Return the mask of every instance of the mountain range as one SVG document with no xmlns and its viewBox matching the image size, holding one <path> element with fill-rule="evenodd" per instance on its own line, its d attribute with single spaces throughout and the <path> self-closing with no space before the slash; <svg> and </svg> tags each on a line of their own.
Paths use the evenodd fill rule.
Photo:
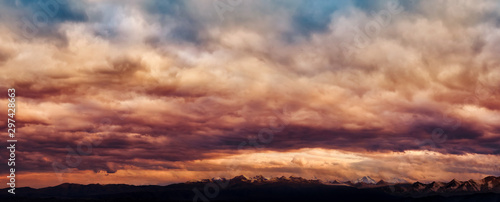
<svg viewBox="0 0 500 202">
<path fill-rule="evenodd" d="M 230 179 L 218 178 L 207 179 L 163 186 L 152 185 L 144 186 L 139 186 L 120 184 L 112 184 L 108 185 L 94 184 L 84 185 L 67 183 L 52 187 L 37 189 L 27 187 L 16 189 L 16 196 L 9 194 L 5 188 L 0 191 L 0 201 L 4 202 L 14 201 L 18 202 L 29 201 L 201 201 L 205 202 L 210 201 L 406 201 L 410 202 L 417 201 L 486 201 L 500 201 L 500 177 L 489 176 L 481 180 L 475 180 L 459 181 L 454 179 L 449 182 L 433 182 L 425 184 L 420 182 L 410 183 L 392 183 L 381 180 L 377 182 L 368 176 L 359 179 L 352 182 L 327 181 L 306 179 L 299 177 L 279 177 L 267 178 L 262 176 L 248 177 L 241 175 Z"/>
<path fill-rule="evenodd" d="M 433 182 L 426 184 L 417 182 L 410 184 L 411 183 L 396 184 L 388 186 L 379 187 L 377 188 L 383 190 L 386 192 L 391 192 L 395 194 L 416 196 L 439 195 L 447 196 L 452 195 L 474 193 L 486 193 L 491 192 L 496 193 L 500 193 L 500 177 L 489 176 L 481 180 L 475 180 L 459 181 L 454 179 L 447 183 L 443 182 Z"/>
</svg>

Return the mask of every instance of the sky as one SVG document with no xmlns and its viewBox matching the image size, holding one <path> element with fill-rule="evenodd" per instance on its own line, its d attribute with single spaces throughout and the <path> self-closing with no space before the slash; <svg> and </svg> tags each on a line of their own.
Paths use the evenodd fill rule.
<svg viewBox="0 0 500 202">
<path fill-rule="evenodd" d="M 500 60 L 500 4 L 494 0 L 469 1 L 465 0 L 409 1 L 319 1 L 294 0 L 252 1 L 247 0 L 173 1 L 151 0 L 144 1 L 120 0 L 44 1 L 0 0 L 0 88 L 16 88 L 17 176 L 18 186 L 43 187 L 66 183 L 168 184 L 206 178 L 262 175 L 268 177 L 292 176 L 328 180 L 353 180 L 367 175 L 376 180 L 436 181 L 479 179 L 491 175 L 500 175 Z M 7 139 L 6 115 L 2 115 L 0 136 Z M 7 111 L 7 99 L 0 99 L 0 111 Z M 8 150 L 3 149 L 0 162 L 8 162 Z M 8 175 L 8 166 L 1 163 L 0 174 Z"/>
</svg>

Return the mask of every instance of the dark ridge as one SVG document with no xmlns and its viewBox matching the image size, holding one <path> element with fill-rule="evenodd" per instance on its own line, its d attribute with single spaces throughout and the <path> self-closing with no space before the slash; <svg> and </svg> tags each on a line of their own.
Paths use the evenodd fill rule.
<svg viewBox="0 0 500 202">
<path fill-rule="evenodd" d="M 390 202 L 395 201 L 459 201 L 463 202 L 472 201 L 500 201 L 500 177 L 489 176 L 477 182 L 473 180 L 463 181 L 453 180 L 447 183 L 434 182 L 425 184 L 419 182 L 399 184 L 389 183 L 381 180 L 376 184 L 358 183 L 354 184 L 347 182 L 343 184 L 338 181 L 325 182 L 318 180 L 311 180 L 298 177 L 282 177 L 266 178 L 262 176 L 257 176 L 250 178 L 241 175 L 230 179 L 207 179 L 163 186 L 138 186 L 122 184 L 110 184 L 106 185 L 96 184 L 83 185 L 66 183 L 52 187 L 37 189 L 27 187 L 16 189 L 16 195 L 8 194 L 7 188 L 0 191 L 0 202 L 49 201 L 126 201 L 246 201 L 386 201 Z"/>
</svg>

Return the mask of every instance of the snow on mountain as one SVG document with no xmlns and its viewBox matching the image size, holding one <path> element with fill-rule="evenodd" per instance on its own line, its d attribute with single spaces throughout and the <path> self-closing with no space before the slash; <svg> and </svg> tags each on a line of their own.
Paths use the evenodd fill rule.
<svg viewBox="0 0 500 202">
<path fill-rule="evenodd" d="M 395 178 L 393 178 L 387 181 L 390 183 L 398 184 L 399 182 L 399 184 L 408 183 L 408 181 L 406 181 L 406 180 L 394 177 Z"/>
<path fill-rule="evenodd" d="M 422 183 L 418 182 L 414 182 L 416 183 L 413 183 L 411 188 L 412 188 L 413 191 L 415 191 L 419 192 L 425 189 L 426 187 L 426 185 Z"/>
<path fill-rule="evenodd" d="M 334 181 L 330 181 L 329 183 L 337 185 L 339 184 L 343 184 L 342 183 L 336 180 L 332 180 Z"/>
<path fill-rule="evenodd" d="M 372 178 L 368 176 L 364 176 L 364 177 L 358 179 L 353 183 L 361 183 L 372 184 L 376 184 L 376 181 L 372 179 Z"/>
<path fill-rule="evenodd" d="M 476 192 L 481 190 L 480 187 L 480 185 L 475 181 L 471 179 L 471 180 L 463 182 L 455 189 L 456 191 L 467 192 Z"/>
<path fill-rule="evenodd" d="M 404 193 L 420 195 L 445 194 L 458 193 L 472 193 L 495 192 L 500 193 L 500 177 L 489 176 L 481 180 L 477 180 L 459 181 L 454 179 L 449 182 L 434 182 L 425 184 L 419 182 L 411 183 L 411 184 L 403 180 L 396 178 L 387 181 L 381 180 L 377 182 L 369 176 L 365 176 L 354 181 L 341 182 L 336 180 L 323 182 L 316 179 L 314 180 L 291 176 L 289 177 L 282 176 L 278 177 L 267 178 L 261 175 L 253 177 L 247 177 L 241 174 L 230 179 L 220 178 L 205 179 L 203 180 L 186 182 L 187 184 L 196 183 L 227 182 L 231 185 L 254 184 L 254 185 L 273 184 L 319 184 L 343 186 L 349 186 L 357 188 L 369 188 L 385 190 L 390 193 Z"/>
<path fill-rule="evenodd" d="M 482 180 L 483 183 L 481 187 L 482 187 L 482 189 L 498 191 L 500 191 L 500 177 L 490 176 L 488 176 Z"/>
<path fill-rule="evenodd" d="M 431 183 L 426 185 L 425 189 L 423 190 L 426 192 L 436 192 L 441 189 L 444 185 L 444 183 L 439 182 L 435 182 L 435 181 Z"/>
<path fill-rule="evenodd" d="M 451 181 L 440 186 L 438 190 L 440 192 L 453 192 L 457 191 L 457 188 L 462 185 L 462 182 L 460 182 L 455 179 L 451 180 Z"/>
<path fill-rule="evenodd" d="M 260 175 L 250 178 L 251 182 L 256 183 L 262 183 L 269 182 L 270 179 L 265 177 L 261 175 Z"/>
<path fill-rule="evenodd" d="M 233 181 L 250 181 L 250 179 L 244 175 L 239 175 L 241 176 L 237 176 L 231 179 Z"/>
</svg>

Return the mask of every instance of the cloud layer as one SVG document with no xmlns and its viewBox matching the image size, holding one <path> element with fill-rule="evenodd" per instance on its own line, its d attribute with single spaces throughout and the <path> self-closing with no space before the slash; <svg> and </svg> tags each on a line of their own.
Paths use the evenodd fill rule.
<svg viewBox="0 0 500 202">
<path fill-rule="evenodd" d="M 44 184 L 35 180 L 53 177 L 65 171 L 63 181 L 84 182 L 85 177 L 103 172 L 116 177 L 112 182 L 145 184 L 179 181 L 203 176 L 228 175 L 230 168 L 237 166 L 242 173 L 277 175 L 281 173 L 328 178 L 350 179 L 360 175 L 418 180 L 427 175 L 440 179 L 452 178 L 459 174 L 472 177 L 499 174 L 493 162 L 498 161 L 500 138 L 500 72 L 498 55 L 500 44 L 500 14 L 498 1 L 444 1 L 337 1 L 213 1 L 88 1 L 73 2 L 45 1 L 41 4 L 30 1 L 2 1 L 0 8 L 0 85 L 3 89 L 16 87 L 17 99 L 20 170 L 30 176 L 34 187 L 59 183 L 54 179 Z M 399 163 L 390 161 L 380 167 L 376 164 L 388 161 L 387 155 L 398 159 L 426 150 L 437 156 L 444 167 L 438 171 L 426 169 L 437 161 Z M 141 171 L 168 173 L 150 181 L 132 182 L 120 177 L 141 175 Z M 268 152 L 272 159 L 290 159 L 285 163 L 267 161 L 251 166 L 245 164 L 253 159 L 267 158 L 259 152 Z M 350 152 L 367 159 L 353 162 L 338 157 Z M 422 170 L 409 172 L 416 165 L 421 165 Z M 2 98 L 1 105 L 6 112 L 7 101 Z M 490 167 L 479 166 L 492 159 Z M 307 154 L 318 149 L 321 154 Z M 463 168 L 462 162 L 470 164 L 469 168 Z M 5 161 L 6 155 L 0 155 L 0 161 Z M 469 160 L 470 155 L 482 160 Z M 352 169 L 361 164 L 365 169 Z M 172 177 L 169 173 L 177 173 L 179 177 Z"/>
</svg>

